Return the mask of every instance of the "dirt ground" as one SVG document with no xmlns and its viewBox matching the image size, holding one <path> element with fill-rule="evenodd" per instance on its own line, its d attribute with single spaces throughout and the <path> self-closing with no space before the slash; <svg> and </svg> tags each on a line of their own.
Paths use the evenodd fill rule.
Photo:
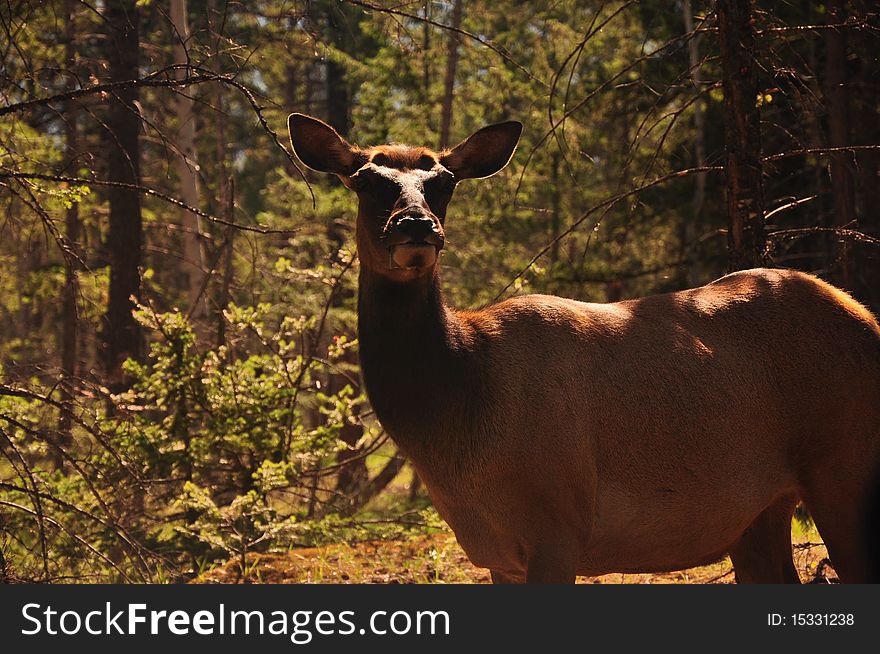
<svg viewBox="0 0 880 654">
<path fill-rule="evenodd" d="M 207 571 L 196 579 L 194 583 L 355 583 L 398 584 L 421 583 L 490 583 L 489 570 L 473 567 L 451 534 L 442 533 L 433 535 L 421 535 L 406 540 L 362 542 L 350 545 L 343 544 L 314 548 L 295 549 L 284 553 L 259 554 L 249 558 L 246 565 L 231 561 Z M 734 583 L 733 568 L 728 558 L 713 564 L 677 572 L 657 574 L 609 574 L 596 577 L 578 577 L 578 583 L 617 584 L 681 584 Z M 834 583 L 837 579 L 827 560 L 827 552 L 814 530 L 794 537 L 794 559 L 803 583 Z"/>
</svg>

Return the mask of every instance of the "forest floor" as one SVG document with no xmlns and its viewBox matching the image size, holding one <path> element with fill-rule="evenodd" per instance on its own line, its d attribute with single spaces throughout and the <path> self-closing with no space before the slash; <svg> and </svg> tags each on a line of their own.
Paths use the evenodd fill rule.
<svg viewBox="0 0 880 654">
<path fill-rule="evenodd" d="M 248 558 L 246 564 L 230 560 L 200 574 L 192 583 L 274 583 L 285 584 L 308 583 L 373 584 L 448 583 L 491 583 L 488 569 L 475 567 L 468 559 L 451 532 L 434 530 L 433 533 L 418 532 L 393 540 L 374 540 L 326 545 L 322 547 L 295 548 L 285 552 L 256 554 Z M 577 583 L 618 584 L 734 583 L 733 567 L 728 557 L 713 564 L 676 572 L 649 574 L 609 574 L 593 577 L 578 577 Z M 836 574 L 827 559 L 827 551 L 815 526 L 809 521 L 792 520 L 793 558 L 803 583 L 837 582 Z M 405 469 L 371 505 L 377 517 L 388 518 L 403 511 L 415 508 L 411 494 L 412 471 Z M 373 475 L 387 460 L 388 451 L 382 451 L 367 462 Z M 423 491 L 418 502 L 421 508 L 428 506 L 429 500 Z"/>
<path fill-rule="evenodd" d="M 296 549 L 283 553 L 258 554 L 249 559 L 243 574 L 242 564 L 230 561 L 202 574 L 193 583 L 367 583 L 390 584 L 429 583 L 490 583 L 489 570 L 473 567 L 451 533 L 414 536 L 405 540 L 371 541 L 349 544 L 337 544 L 321 547 Z M 729 558 L 713 564 L 671 573 L 647 574 L 610 574 L 594 577 L 578 577 L 578 583 L 629 584 L 734 583 L 733 569 Z M 836 575 L 826 560 L 827 552 L 815 529 L 803 530 L 797 524 L 793 527 L 794 559 L 803 583 L 823 583 L 836 582 Z"/>
</svg>

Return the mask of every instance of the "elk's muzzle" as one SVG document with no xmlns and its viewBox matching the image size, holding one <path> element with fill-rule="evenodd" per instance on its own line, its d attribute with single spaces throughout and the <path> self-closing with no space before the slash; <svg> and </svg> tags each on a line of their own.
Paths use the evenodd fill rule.
<svg viewBox="0 0 880 654">
<path fill-rule="evenodd" d="M 389 252 L 389 267 L 411 269 L 428 268 L 436 262 L 439 250 L 443 248 L 445 240 L 441 224 L 436 217 L 419 209 L 409 209 L 392 214 L 383 237 Z"/>
</svg>

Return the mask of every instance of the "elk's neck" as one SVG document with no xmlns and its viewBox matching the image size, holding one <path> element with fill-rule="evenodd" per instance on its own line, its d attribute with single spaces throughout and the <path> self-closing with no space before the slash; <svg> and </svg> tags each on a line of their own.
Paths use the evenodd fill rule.
<svg viewBox="0 0 880 654">
<path fill-rule="evenodd" d="M 418 463 L 455 445 L 449 441 L 462 433 L 474 433 L 466 422 L 479 398 L 481 376 L 476 366 L 473 338 L 469 328 L 444 304 L 436 268 L 432 277 L 405 284 L 395 283 L 362 267 L 359 282 L 358 317 L 361 366 L 368 395 L 379 420 L 400 448 Z"/>
</svg>

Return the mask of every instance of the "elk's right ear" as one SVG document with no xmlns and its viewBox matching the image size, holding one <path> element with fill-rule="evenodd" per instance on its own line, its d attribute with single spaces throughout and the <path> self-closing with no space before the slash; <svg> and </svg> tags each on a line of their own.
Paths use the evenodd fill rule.
<svg viewBox="0 0 880 654">
<path fill-rule="evenodd" d="M 354 173 L 361 164 L 358 149 L 347 142 L 329 125 L 318 119 L 299 113 L 292 113 L 288 118 L 288 127 L 292 148 L 301 161 L 308 167 L 318 171 L 332 173 L 342 176 L 348 176 Z"/>
</svg>

